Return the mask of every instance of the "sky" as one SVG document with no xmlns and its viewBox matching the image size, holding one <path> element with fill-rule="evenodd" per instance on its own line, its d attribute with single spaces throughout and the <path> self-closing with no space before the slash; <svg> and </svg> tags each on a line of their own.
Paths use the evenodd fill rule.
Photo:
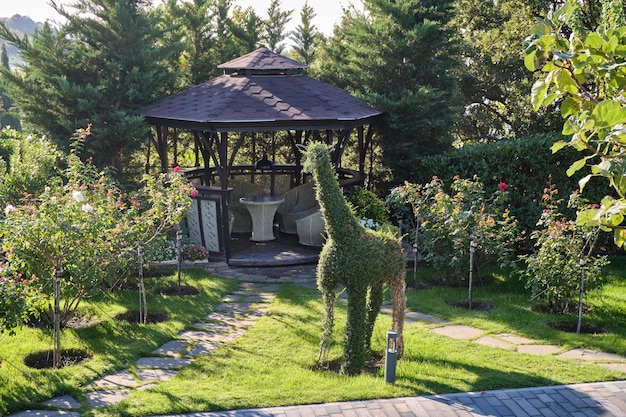
<svg viewBox="0 0 626 417">
<path fill-rule="evenodd" d="M 38 22 L 42 22 L 48 19 L 58 20 L 60 16 L 49 6 L 49 0 L 0 0 L 0 17 L 10 17 L 16 14 L 25 15 Z M 327 35 L 332 34 L 332 29 L 334 24 L 339 22 L 342 15 L 342 7 L 347 7 L 350 3 L 354 3 L 357 7 L 361 7 L 360 0 L 309 0 L 309 5 L 311 5 L 316 12 L 316 16 L 312 21 L 319 31 Z M 287 27 L 287 30 L 293 30 L 300 22 L 300 12 L 306 0 L 281 0 L 281 11 L 293 10 L 292 18 Z M 249 6 L 253 6 L 258 15 L 263 18 L 267 18 L 267 10 L 271 0 L 234 0 L 234 5 L 239 5 L 244 9 Z M 57 4 L 71 4 L 74 0 L 58 0 Z M 157 4 L 161 0 L 156 0 Z"/>
</svg>

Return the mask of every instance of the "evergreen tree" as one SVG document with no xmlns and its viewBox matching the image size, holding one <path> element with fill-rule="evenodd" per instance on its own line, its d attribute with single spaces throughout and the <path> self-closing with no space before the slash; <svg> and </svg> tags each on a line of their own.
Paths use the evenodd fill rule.
<svg viewBox="0 0 626 417">
<path fill-rule="evenodd" d="M 12 100 L 6 95 L 4 86 L 6 82 L 0 78 L 0 130 L 10 126 L 12 129 L 21 130 L 21 125 L 18 119 L 13 114 L 9 113 L 12 108 Z M 5 43 L 3 43 L 0 54 L 0 65 L 7 70 L 10 70 L 10 66 L 9 57 Z"/>
<path fill-rule="evenodd" d="M 392 170 L 396 181 L 411 179 L 416 160 L 425 154 L 431 154 L 448 148 L 452 141 L 450 132 L 459 114 L 458 99 L 457 70 L 459 66 L 458 47 L 446 27 L 451 11 L 452 0 L 364 0 L 364 13 L 352 8 L 346 9 L 340 25 L 335 27 L 333 37 L 324 45 L 324 59 L 320 69 L 324 79 L 356 94 L 386 113 L 386 121 L 382 129 L 383 163 Z"/>
<path fill-rule="evenodd" d="M 259 17 L 251 6 L 244 10 L 237 6 L 233 9 L 233 24 L 232 31 L 241 52 L 241 56 L 258 48 L 261 43 L 262 34 L 263 20 Z"/>
<path fill-rule="evenodd" d="M 285 11 L 281 11 L 281 0 L 272 0 L 272 1 L 268 9 L 268 18 L 265 24 L 265 40 L 267 48 L 279 54 L 283 52 L 286 44 L 282 43 L 286 37 L 285 32 L 286 24 L 290 21 L 293 10 Z"/>
<path fill-rule="evenodd" d="M 290 38 L 295 44 L 293 51 L 297 60 L 309 66 L 313 62 L 315 55 L 315 49 L 318 36 L 316 28 L 311 22 L 315 18 L 316 14 L 313 8 L 309 5 L 307 0 L 303 6 L 300 14 L 301 20 L 301 24 L 297 26 L 295 31 L 292 31 Z"/>
<path fill-rule="evenodd" d="M 21 57 L 25 63 L 21 71 L 2 70 L 8 81 L 8 91 L 15 103 L 24 113 L 24 119 L 42 132 L 47 134 L 63 149 L 67 150 L 71 136 L 77 128 L 92 125 L 92 135 L 85 148 L 99 166 L 128 167 L 129 160 L 145 140 L 147 126 L 142 118 L 134 113 L 136 109 L 159 98 L 171 85 L 174 75 L 167 69 L 167 60 L 175 51 L 174 46 L 160 43 L 163 27 L 160 23 L 160 15 L 147 7 L 144 0 L 77 0 L 70 11 L 53 3 L 56 11 L 67 20 L 56 32 L 46 25 L 30 39 L 16 37 L 6 26 L 0 24 L 0 37 L 19 48 Z"/>
</svg>

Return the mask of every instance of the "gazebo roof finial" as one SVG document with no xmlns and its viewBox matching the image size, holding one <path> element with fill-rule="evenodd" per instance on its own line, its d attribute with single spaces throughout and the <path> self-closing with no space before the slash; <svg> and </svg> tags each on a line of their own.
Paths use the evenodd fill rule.
<svg viewBox="0 0 626 417">
<path fill-rule="evenodd" d="M 224 70 L 224 74 L 266 74 L 270 75 L 274 74 L 297 73 L 303 72 L 308 66 L 299 62 L 278 54 L 264 47 L 262 47 L 247 54 L 222 64 L 217 68 Z"/>
</svg>

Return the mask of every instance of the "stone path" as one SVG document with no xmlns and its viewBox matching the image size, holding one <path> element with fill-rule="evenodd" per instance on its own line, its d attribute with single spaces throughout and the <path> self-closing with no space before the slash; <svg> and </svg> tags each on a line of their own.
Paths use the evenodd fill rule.
<svg viewBox="0 0 626 417">
<path fill-rule="evenodd" d="M 454 417 L 491 416 L 495 417 L 562 416 L 584 417 L 591 416 L 626 417 L 626 381 L 613 382 L 442 395 L 297 406 L 191 414 L 185 417 L 412 417 Z M 293 282 L 306 286 L 315 286 L 314 265 L 277 268 L 232 268 L 224 263 L 212 263 L 204 266 L 210 273 L 241 280 L 240 289 L 222 298 L 222 303 L 200 323 L 194 323 L 193 328 L 181 332 L 176 339 L 168 342 L 153 351 L 151 356 L 137 359 L 137 372 L 124 370 L 102 377 L 86 386 L 86 396 L 90 407 L 97 408 L 118 403 L 130 395 L 133 390 L 146 388 L 175 376 L 181 368 L 191 363 L 197 356 L 209 354 L 220 346 L 239 337 L 262 316 L 282 282 Z M 482 330 L 468 326 L 451 324 L 439 318 L 418 312 L 406 312 L 406 325 L 422 322 L 429 324 L 434 332 L 453 338 L 471 340 L 482 345 L 516 351 L 523 354 L 550 355 L 581 360 L 594 360 L 601 366 L 626 373 L 626 357 L 585 349 L 564 350 L 561 346 L 547 345 L 541 341 L 510 334 L 486 334 Z M 46 405 L 57 410 L 27 410 L 8 417 L 80 417 L 81 404 L 68 395 L 46 400 Z M 382 314 L 391 314 L 391 306 L 383 306 Z"/>
<path fill-rule="evenodd" d="M 263 315 L 281 284 L 274 283 L 242 282 L 236 291 L 223 297 L 222 303 L 216 306 L 216 310 L 208 314 L 203 322 L 194 323 L 192 328 L 180 332 L 175 340 L 169 341 L 153 351 L 151 356 L 139 358 L 136 362 L 137 371 L 123 370 L 104 376 L 85 386 L 88 406 L 92 408 L 99 408 L 119 403 L 129 396 L 135 390 L 148 388 L 159 382 L 167 380 L 177 375 L 180 369 L 192 363 L 197 356 L 209 354 L 220 346 L 239 337 Z M 13 414 L 9 417 L 80 417 L 80 413 L 81 405 L 77 400 L 67 394 L 44 402 L 44 404 L 57 410 L 27 410 Z"/>
</svg>

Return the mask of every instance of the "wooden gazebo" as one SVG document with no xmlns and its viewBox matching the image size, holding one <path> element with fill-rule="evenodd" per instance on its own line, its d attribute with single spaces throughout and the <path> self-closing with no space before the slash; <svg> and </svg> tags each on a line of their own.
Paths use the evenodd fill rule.
<svg viewBox="0 0 626 417">
<path fill-rule="evenodd" d="M 303 182 L 299 145 L 309 140 L 322 140 L 333 147 L 333 162 L 340 172 L 348 172 L 353 181 L 363 180 L 365 173 L 366 152 L 372 140 L 373 126 L 381 117 L 381 112 L 343 90 L 307 76 L 305 65 L 261 47 L 250 53 L 218 66 L 224 74 L 137 110 L 156 130 L 155 146 L 164 173 L 178 163 L 168 158 L 168 137 L 176 137 L 176 131 L 185 130 L 193 134 L 196 151 L 196 167 L 184 170 L 198 185 L 198 204 L 204 204 L 204 214 L 199 225 L 202 229 L 203 242 L 214 257 L 230 260 L 228 224 L 229 218 L 228 196 L 230 179 L 235 175 L 249 175 L 253 179 L 260 174 L 269 174 L 272 179 L 271 193 L 278 192 L 274 187 L 274 175 L 289 173 L 291 187 Z M 254 132 L 273 132 L 286 131 L 293 154 L 294 164 L 273 166 L 269 172 L 262 172 L 253 165 L 234 165 L 235 158 L 247 134 Z M 342 170 L 341 159 L 349 139 L 354 132 L 358 140 L 359 166 L 353 170 Z M 177 148 L 175 139 L 170 147 Z"/>
</svg>

